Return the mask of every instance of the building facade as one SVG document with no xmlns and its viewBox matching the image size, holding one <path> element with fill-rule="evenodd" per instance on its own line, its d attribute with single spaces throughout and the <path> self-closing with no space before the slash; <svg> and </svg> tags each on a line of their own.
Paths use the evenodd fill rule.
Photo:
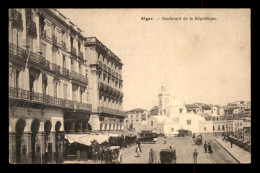
<svg viewBox="0 0 260 173">
<path fill-rule="evenodd" d="M 86 38 L 85 44 L 85 48 L 86 54 L 89 60 L 86 65 L 90 67 L 90 69 L 88 72 L 90 82 L 88 91 L 90 96 L 90 101 L 92 104 L 92 113 L 90 118 L 90 122 L 93 131 L 117 131 L 124 130 L 124 119 L 126 115 L 123 111 L 123 94 L 122 89 L 123 85 L 122 74 L 122 68 L 123 64 L 119 58 L 110 50 L 95 37 Z"/>
<path fill-rule="evenodd" d="M 125 120 L 125 127 L 129 129 L 131 129 L 138 132 L 146 129 L 147 122 L 150 116 L 149 111 L 148 111 L 144 109 L 136 108 L 137 109 L 133 109 L 126 112 L 127 116 L 127 118 Z"/>
<path fill-rule="evenodd" d="M 64 140 L 64 131 L 68 132 L 79 132 L 88 130 L 88 120 L 93 106 L 88 102 L 88 94 L 87 96 L 88 83 L 86 60 L 84 48 L 84 38 L 80 29 L 56 10 L 52 9 L 10 9 L 9 12 L 9 153 L 10 163 L 50 163 L 54 162 L 59 163 L 63 162 Z"/>
</svg>

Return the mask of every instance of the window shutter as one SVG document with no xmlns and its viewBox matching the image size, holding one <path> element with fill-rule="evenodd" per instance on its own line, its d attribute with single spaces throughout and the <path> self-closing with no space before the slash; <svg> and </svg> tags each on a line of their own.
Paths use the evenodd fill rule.
<svg viewBox="0 0 260 173">
<path fill-rule="evenodd" d="M 13 29 L 13 40 L 12 41 L 15 46 L 17 46 L 18 45 L 17 40 L 17 30 L 15 29 Z"/>
<path fill-rule="evenodd" d="M 64 99 L 67 99 L 67 84 L 64 83 L 63 85 L 63 89 Z"/>
<path fill-rule="evenodd" d="M 41 52 L 42 50 L 42 56 L 46 58 L 46 45 L 45 44 L 41 44 L 42 48 Z"/>
</svg>

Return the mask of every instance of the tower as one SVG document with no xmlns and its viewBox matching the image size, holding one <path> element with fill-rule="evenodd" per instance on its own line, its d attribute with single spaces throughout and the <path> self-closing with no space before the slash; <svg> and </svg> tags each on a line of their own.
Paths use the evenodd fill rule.
<svg viewBox="0 0 260 173">
<path fill-rule="evenodd" d="M 166 111 L 165 108 L 169 101 L 170 95 L 170 94 L 167 89 L 166 82 L 164 81 L 162 86 L 161 87 L 161 93 L 158 94 L 159 104 L 159 110 L 158 114 L 161 115 L 166 115 Z"/>
</svg>

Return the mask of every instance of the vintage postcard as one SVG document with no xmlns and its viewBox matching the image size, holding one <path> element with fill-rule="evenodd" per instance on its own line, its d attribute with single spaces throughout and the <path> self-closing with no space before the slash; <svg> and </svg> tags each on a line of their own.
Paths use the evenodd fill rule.
<svg viewBox="0 0 260 173">
<path fill-rule="evenodd" d="M 209 164 L 217 163 L 234 164 L 251 163 L 251 9 L 176 9 L 172 8 L 160 9 L 119 9 L 91 9 L 85 8 L 79 9 L 17 8 L 8 10 L 9 50 L 9 164 L 16 164 Z"/>
</svg>

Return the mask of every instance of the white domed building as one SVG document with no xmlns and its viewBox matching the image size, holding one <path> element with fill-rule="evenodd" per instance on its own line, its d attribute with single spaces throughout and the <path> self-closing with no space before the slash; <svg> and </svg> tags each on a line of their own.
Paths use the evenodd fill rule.
<svg viewBox="0 0 260 173">
<path fill-rule="evenodd" d="M 169 92 L 168 94 L 167 89 L 165 83 L 162 87 L 162 91 L 159 95 L 158 93 L 159 102 L 158 111 L 158 115 L 155 115 L 151 116 L 147 123 L 149 127 L 149 129 L 155 129 L 166 135 L 176 135 L 180 129 L 188 130 L 192 132 L 193 133 L 201 133 L 202 127 L 201 129 L 201 124 L 205 124 L 205 118 L 204 118 L 197 114 L 191 113 L 187 113 L 187 110 L 184 104 L 181 100 L 175 98 L 171 98 Z"/>
</svg>

